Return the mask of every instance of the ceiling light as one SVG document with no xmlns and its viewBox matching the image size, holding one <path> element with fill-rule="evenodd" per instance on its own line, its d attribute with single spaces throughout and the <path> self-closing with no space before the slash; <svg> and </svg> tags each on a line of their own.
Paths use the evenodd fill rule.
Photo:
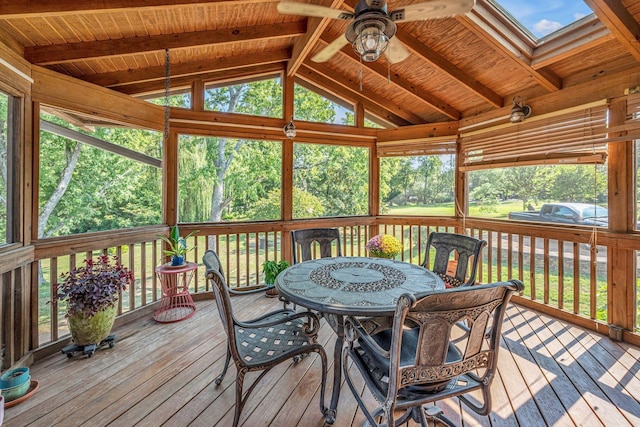
<svg viewBox="0 0 640 427">
<path fill-rule="evenodd" d="M 526 118 L 530 117 L 531 113 L 531 106 L 525 105 L 523 99 L 519 96 L 515 96 L 513 99 L 513 106 L 511 112 L 511 114 L 509 118 L 512 123 L 516 123 L 521 122 Z"/>
<path fill-rule="evenodd" d="M 291 139 L 295 138 L 296 134 L 296 128 L 293 122 L 293 117 L 292 117 L 289 123 L 283 127 L 283 130 L 286 136 Z"/>
<path fill-rule="evenodd" d="M 384 53 L 388 46 L 390 38 L 394 36 L 396 31 L 396 24 L 385 16 L 378 13 L 371 14 L 365 13 L 350 25 L 348 27 L 345 36 L 347 40 L 351 43 L 354 50 L 365 62 L 372 62 L 377 60 L 382 53 Z"/>
</svg>

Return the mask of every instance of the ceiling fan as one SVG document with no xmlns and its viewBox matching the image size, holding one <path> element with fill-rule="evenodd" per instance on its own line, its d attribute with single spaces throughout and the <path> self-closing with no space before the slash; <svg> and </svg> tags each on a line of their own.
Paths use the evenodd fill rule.
<svg viewBox="0 0 640 427">
<path fill-rule="evenodd" d="M 285 0 L 280 2 L 277 6 L 279 13 L 345 20 L 353 20 L 347 28 L 345 34 L 332 42 L 314 56 L 312 60 L 316 62 L 325 62 L 349 43 L 364 62 L 376 61 L 382 53 L 386 52 L 389 63 L 401 62 L 411 54 L 399 40 L 393 38 L 396 32 L 396 23 L 450 17 L 466 13 L 474 6 L 475 0 L 435 0 L 412 4 L 387 12 L 387 0 L 359 0 L 353 12 L 306 3 L 300 3 Z"/>
</svg>

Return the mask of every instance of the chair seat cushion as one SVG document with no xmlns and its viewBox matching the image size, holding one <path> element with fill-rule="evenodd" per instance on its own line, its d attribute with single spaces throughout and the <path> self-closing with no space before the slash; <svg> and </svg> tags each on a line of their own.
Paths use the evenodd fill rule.
<svg viewBox="0 0 640 427">
<path fill-rule="evenodd" d="M 386 394 L 386 388 L 385 384 L 388 383 L 388 374 L 390 370 L 390 360 L 382 356 L 369 346 L 368 342 L 364 340 L 359 340 L 359 344 L 361 349 L 360 355 L 363 361 L 367 366 L 372 376 L 384 391 Z M 415 365 L 416 350 L 418 345 L 419 327 L 403 330 L 403 334 L 400 359 L 400 366 L 406 366 Z M 444 389 L 453 379 L 443 381 L 427 381 L 423 383 L 409 386 L 399 390 L 400 394 L 413 395 L 416 393 L 435 393 Z M 392 329 L 387 329 L 371 336 L 380 347 L 388 351 L 391 345 Z M 453 344 L 450 344 L 447 354 L 446 363 L 452 363 L 461 360 L 460 354 Z"/>
</svg>

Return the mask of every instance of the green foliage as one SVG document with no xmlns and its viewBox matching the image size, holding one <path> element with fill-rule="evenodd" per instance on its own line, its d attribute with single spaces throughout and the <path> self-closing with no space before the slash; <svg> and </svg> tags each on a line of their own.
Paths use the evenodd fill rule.
<svg viewBox="0 0 640 427">
<path fill-rule="evenodd" d="M 43 131 L 40 142 L 40 179 L 39 183 L 40 219 L 47 224 L 38 230 L 39 236 L 47 237 L 156 224 L 161 223 L 161 170 L 143 163 L 96 148 L 82 144 L 77 164 L 68 183 L 62 181 L 62 176 L 70 166 L 72 156 L 78 142 Z M 96 128 L 95 132 L 81 131 L 96 138 L 129 148 L 156 158 L 161 157 L 161 133 L 137 129 L 109 128 Z M 67 123 L 52 116 L 42 117 L 66 127 L 72 127 Z M 49 216 L 43 214 L 57 197 L 61 197 Z"/>
<path fill-rule="evenodd" d="M 297 188 L 293 188 L 293 199 L 295 202 L 293 205 L 293 218 L 313 218 L 322 216 L 323 212 L 323 206 L 320 200 L 313 195 Z M 250 213 L 250 217 L 255 220 L 259 220 L 280 219 L 281 215 L 281 189 L 272 189 L 266 197 L 255 203 Z"/>
<path fill-rule="evenodd" d="M 60 283 L 56 283 L 56 291 L 55 300 L 67 302 L 67 317 L 80 313 L 87 317 L 92 317 L 99 312 L 115 305 L 121 292 L 133 284 L 133 272 L 121 265 L 116 257 L 103 255 L 98 257 L 96 262 L 91 258 L 84 261 L 84 265 L 62 274 Z"/>
<path fill-rule="evenodd" d="M 336 117 L 336 104 L 320 95 L 301 86 L 296 84 L 294 87 L 294 118 L 297 120 L 302 120 L 325 123 L 335 123 Z"/>
<path fill-rule="evenodd" d="M 313 195 L 320 201 L 323 207 L 323 216 L 367 215 L 368 211 L 368 174 L 362 172 L 368 170 L 368 149 L 353 147 L 307 144 L 294 144 L 294 187 Z M 299 218 L 307 218 L 317 216 L 310 213 Z M 299 203 L 294 193 L 294 205 Z"/>
<path fill-rule="evenodd" d="M 289 263 L 285 260 L 278 261 L 272 260 L 268 260 L 263 262 L 262 267 L 262 271 L 265 275 L 265 283 L 268 285 L 273 285 L 279 273 L 283 271 L 289 267 Z"/>
<path fill-rule="evenodd" d="M 163 235 L 156 235 L 161 239 L 167 244 L 168 248 L 162 251 L 167 256 L 183 256 L 194 248 L 194 246 L 190 247 L 187 246 L 187 239 L 193 236 L 199 232 L 199 230 L 193 231 L 184 237 L 180 237 L 179 229 L 177 225 L 174 225 L 171 230 L 169 238 Z"/>
<path fill-rule="evenodd" d="M 454 182 L 455 160 L 453 156 L 412 156 L 408 157 L 381 158 L 380 198 L 385 210 L 389 206 L 406 206 L 410 201 L 415 199 L 419 203 L 426 206 L 444 202 L 452 202 L 454 198 Z"/>
</svg>

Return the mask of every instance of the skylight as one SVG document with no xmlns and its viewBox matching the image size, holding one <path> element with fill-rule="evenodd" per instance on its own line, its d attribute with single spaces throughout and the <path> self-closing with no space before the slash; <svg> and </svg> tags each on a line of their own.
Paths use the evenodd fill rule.
<svg viewBox="0 0 640 427">
<path fill-rule="evenodd" d="M 507 12 L 507 16 L 511 18 L 514 22 L 525 29 L 535 38 L 540 39 L 569 25 L 588 15 L 593 13 L 589 6 L 581 0 L 489 0 L 500 8 Z"/>
</svg>

